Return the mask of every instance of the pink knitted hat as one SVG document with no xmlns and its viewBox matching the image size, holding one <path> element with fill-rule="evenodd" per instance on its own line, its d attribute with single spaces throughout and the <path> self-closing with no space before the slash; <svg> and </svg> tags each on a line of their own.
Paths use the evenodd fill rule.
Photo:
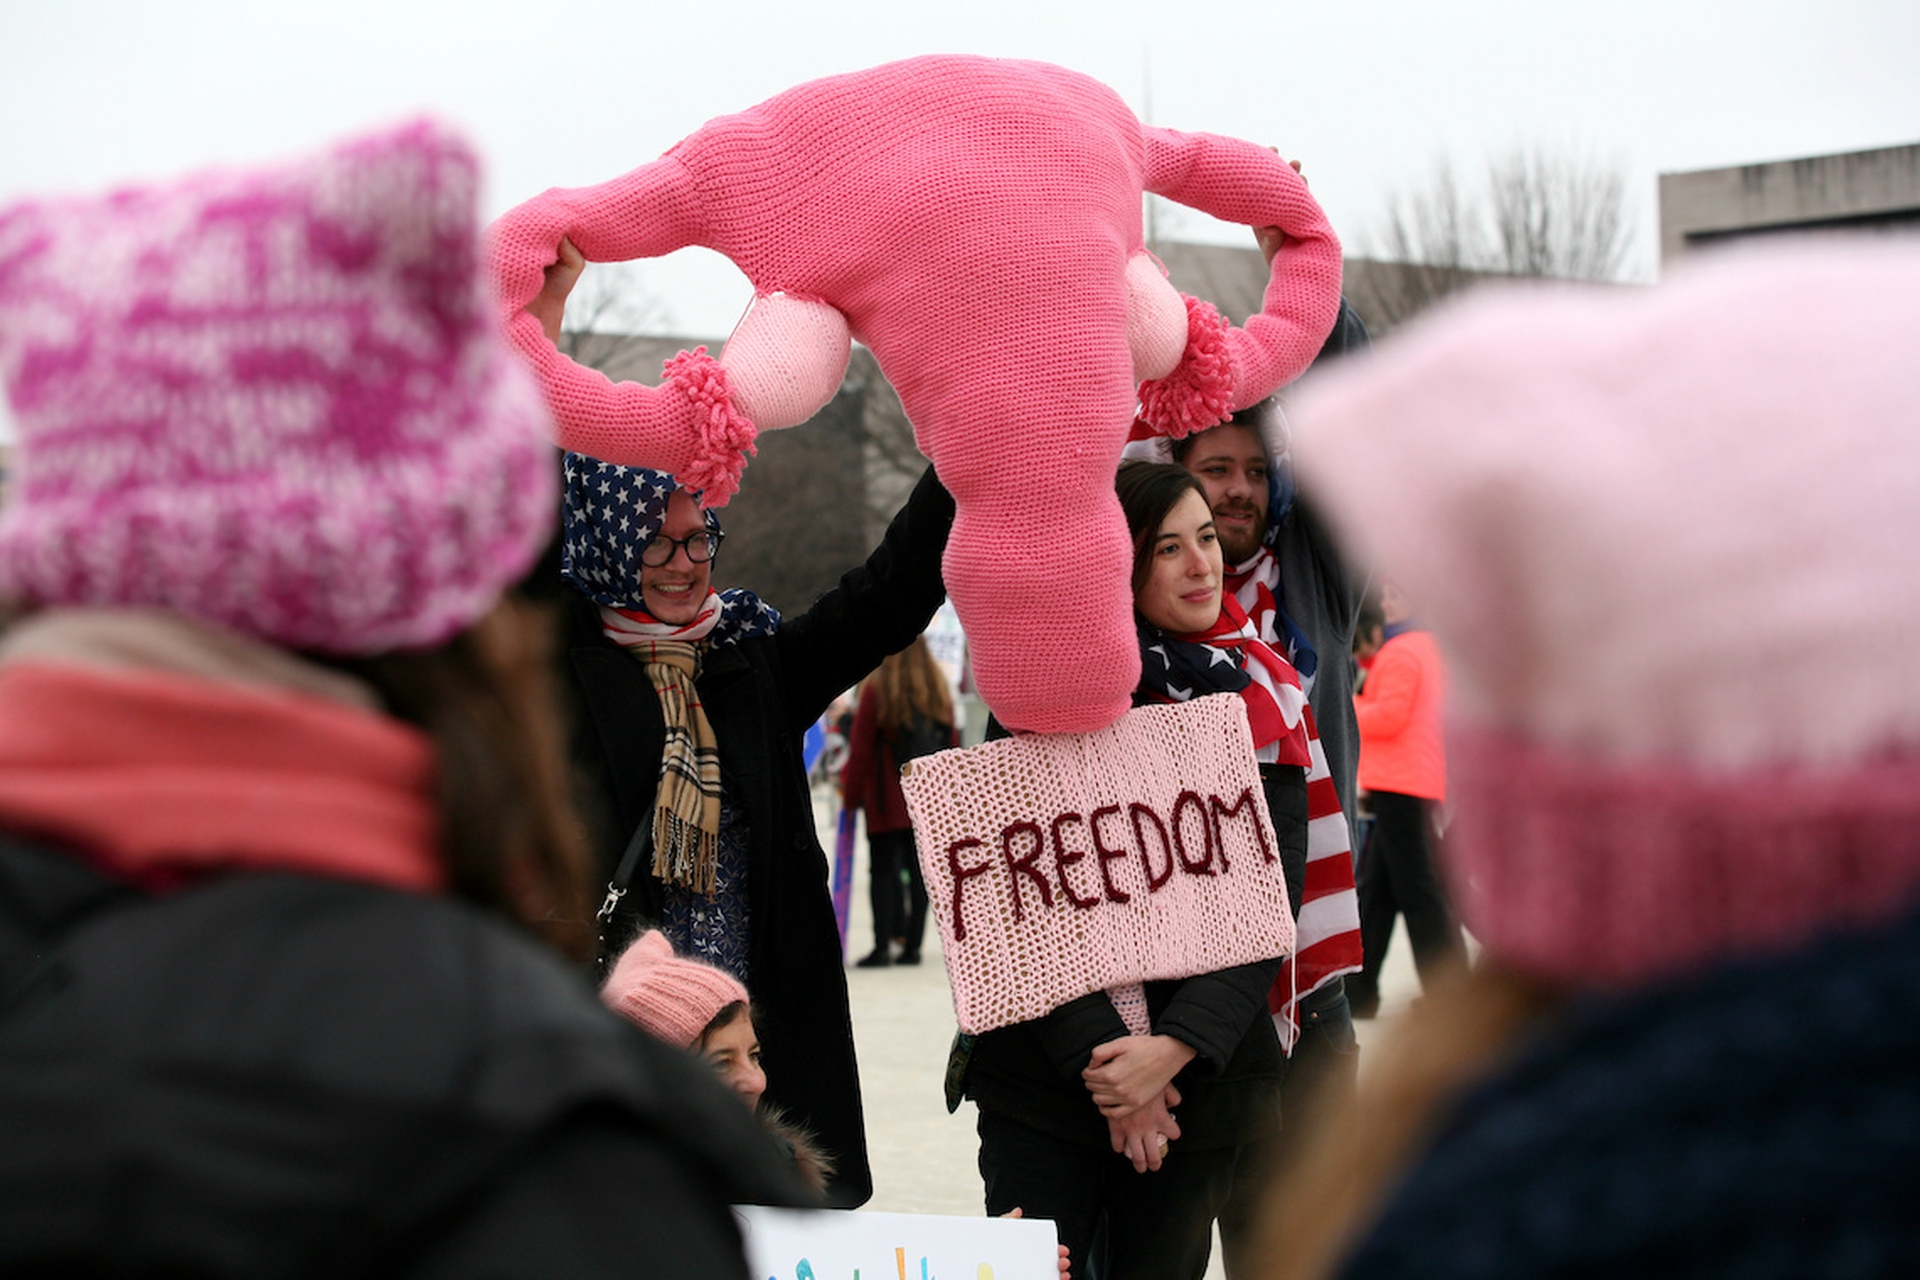
<svg viewBox="0 0 1920 1280">
<path fill-rule="evenodd" d="M 1912 364 L 1920 343 L 1920 249 L 1883 245 L 1732 255 L 1650 290 L 1563 290 L 1479 297 L 1382 345 L 1370 367 L 1335 371 L 1304 396 L 1293 418 L 1301 476 L 1416 594 L 1449 650 L 1455 673 L 1450 746 L 1458 818 L 1448 855 L 1463 918 L 1497 958 L 1569 984 L 1632 984 L 1724 956 L 1790 947 L 1818 931 L 1900 910 L 1920 888 L 1920 380 Z"/>
<path fill-rule="evenodd" d="M 476 159 L 461 141 L 431 123 L 415 123 L 282 168 L 209 174 L 92 199 L 33 201 L 0 211 L 0 364 L 19 431 L 11 498 L 0 518 L 0 596 L 41 604 L 161 606 L 298 648 L 357 653 L 436 644 L 472 623 L 533 560 L 556 510 L 549 421 L 538 389 L 495 331 L 494 304 L 480 273 Z"/>
<path fill-rule="evenodd" d="M 603 1003 L 660 1040 L 689 1049 L 716 1015 L 729 1004 L 749 1002 L 748 991 L 726 971 L 700 961 L 676 956 L 669 940 L 657 930 L 646 931 L 620 955 L 600 991 Z"/>
</svg>

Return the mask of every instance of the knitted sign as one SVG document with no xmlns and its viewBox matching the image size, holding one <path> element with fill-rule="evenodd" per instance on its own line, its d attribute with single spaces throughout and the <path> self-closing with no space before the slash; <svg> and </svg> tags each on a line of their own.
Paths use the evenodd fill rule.
<svg viewBox="0 0 1920 1280">
<path fill-rule="evenodd" d="M 550 190 L 511 210 L 494 225 L 493 262 L 508 332 L 545 383 L 564 447 L 612 462 L 666 470 L 714 506 L 734 493 L 757 432 L 802 423 L 835 394 L 855 339 L 873 352 L 957 507 L 942 574 L 968 636 L 975 686 L 1007 726 L 1035 732 L 1092 731 L 1125 713 L 1140 670 L 1128 585 L 1132 547 L 1111 481 L 1136 413 L 1159 435 L 1184 436 L 1262 399 L 1306 370 L 1338 317 L 1342 252 L 1329 224 L 1296 172 L 1264 145 L 1143 125 L 1114 91 L 1078 73 L 1040 63 L 935 55 L 805 83 L 747 110 L 710 121 L 658 159 L 596 186 Z M 613 382 L 564 358 L 528 311 L 564 236 L 592 262 L 655 257 L 695 244 L 724 254 L 751 280 L 757 296 L 716 360 L 701 348 L 670 360 L 658 386 Z M 1173 288 L 1143 242 L 1142 193 L 1150 191 L 1240 225 L 1282 228 L 1261 311 L 1240 328 Z"/>
<path fill-rule="evenodd" d="M 904 770 L 902 779 L 928 893 L 938 923 L 959 1025 L 970 1034 L 1038 1017 L 1080 995 L 1129 983 L 1192 976 L 1291 952 L 1294 932 L 1276 843 L 1241 702 L 1231 694 L 1135 709 L 1110 727 L 1087 734 L 1032 735 L 921 757 Z"/>
</svg>

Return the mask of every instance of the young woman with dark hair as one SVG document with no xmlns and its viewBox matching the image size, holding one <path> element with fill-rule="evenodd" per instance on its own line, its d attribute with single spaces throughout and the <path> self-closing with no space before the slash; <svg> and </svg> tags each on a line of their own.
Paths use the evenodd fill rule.
<svg viewBox="0 0 1920 1280">
<path fill-rule="evenodd" d="M 1107 992 L 1072 1001 L 1040 1019 L 984 1033 L 973 1044 L 965 1087 L 980 1107 L 981 1165 L 989 1214 L 1022 1203 L 1030 1215 L 1054 1219 L 1064 1243 L 1103 1277 L 1199 1277 L 1207 1270 L 1213 1221 L 1226 1207 L 1247 1142 L 1277 1126 L 1277 1098 L 1284 1057 L 1267 999 L 1283 962 L 1278 958 L 1193 977 L 1144 984 L 1152 1032 L 1131 1035 Z M 1246 700 L 1283 861 L 1304 867 L 1307 844 L 1307 739 L 1304 696 L 1277 654 L 1222 627 L 1222 563 L 1212 516 L 1197 481 L 1183 469 L 1165 464 L 1127 463 L 1115 483 L 1134 543 L 1132 583 L 1143 652 L 1150 648 L 1136 702 L 1173 701 L 1207 690 L 1237 692 Z"/>
</svg>

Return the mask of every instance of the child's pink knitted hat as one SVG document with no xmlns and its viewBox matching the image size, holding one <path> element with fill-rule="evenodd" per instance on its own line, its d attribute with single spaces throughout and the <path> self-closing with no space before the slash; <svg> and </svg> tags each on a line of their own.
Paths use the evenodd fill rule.
<svg viewBox="0 0 1920 1280">
<path fill-rule="evenodd" d="M 684 1048 L 692 1048 L 702 1031 L 729 1004 L 749 1002 L 747 990 L 727 972 L 704 962 L 676 956 L 669 940 L 657 930 L 648 930 L 620 955 L 600 990 L 603 1003 L 660 1040 Z"/>
<path fill-rule="evenodd" d="M 539 391 L 495 331 L 494 304 L 480 273 L 476 158 L 458 138 L 421 122 L 276 169 L 210 174 L 91 199 L 33 201 L 0 211 L 0 362 L 19 432 L 10 499 L 0 517 L 0 596 L 38 604 L 160 606 L 299 648 L 358 653 L 436 644 L 472 623 L 528 567 L 556 511 L 549 421 Z"/>
<path fill-rule="evenodd" d="M 1465 921 L 1501 961 L 1570 985 L 1635 983 L 1725 956 L 1791 946 L 1818 931 L 1897 911 L 1920 891 L 1920 381 L 1920 250 L 1887 245 L 1734 255 L 1650 290 L 1557 290 L 1478 298 L 1382 345 L 1370 367 L 1336 371 L 1300 401 L 1294 451 L 1303 478 L 1418 596 L 1454 662 L 1451 755 L 1458 816 L 1449 851 L 1453 886 Z"/>
</svg>

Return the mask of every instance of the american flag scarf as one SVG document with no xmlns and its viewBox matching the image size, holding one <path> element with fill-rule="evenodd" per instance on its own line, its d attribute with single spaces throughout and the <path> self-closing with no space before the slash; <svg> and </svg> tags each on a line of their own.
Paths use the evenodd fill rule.
<svg viewBox="0 0 1920 1280">
<path fill-rule="evenodd" d="M 1235 596 L 1223 594 L 1221 612 L 1213 627 L 1204 632 L 1172 637 L 1142 622 L 1143 684 L 1158 699 L 1176 701 L 1215 692 L 1237 692 L 1247 703 L 1258 756 L 1263 762 L 1305 765 L 1308 796 L 1308 842 L 1305 881 L 1297 912 L 1295 953 L 1285 959 L 1267 1000 L 1283 1048 L 1290 1054 L 1299 1036 L 1299 1002 L 1337 977 L 1360 970 L 1362 957 L 1354 870 L 1347 824 L 1304 689 L 1289 663 L 1260 639 Z M 1286 734 L 1279 736 L 1272 726 L 1277 722 Z"/>
<path fill-rule="evenodd" d="M 1362 969 L 1362 950 L 1353 859 L 1349 831 L 1310 707 L 1306 708 L 1305 721 L 1312 761 L 1307 774 L 1309 824 L 1305 880 L 1296 922 L 1295 954 L 1284 958 L 1282 969 L 1268 995 L 1268 1005 L 1283 1047 L 1290 1056 L 1299 1035 L 1299 1001 L 1338 977 Z"/>
<path fill-rule="evenodd" d="M 1305 723 L 1307 700 L 1297 675 L 1285 659 L 1259 639 L 1245 612 L 1231 596 L 1222 595 L 1222 607 L 1212 627 L 1185 635 L 1165 632 L 1135 615 L 1142 651 L 1142 685 L 1157 701 L 1176 702 L 1220 692 L 1234 692 L 1244 701 L 1259 762 L 1309 766 L 1310 758 Z"/>
<path fill-rule="evenodd" d="M 1284 655 L 1295 670 L 1304 691 L 1311 693 L 1317 673 L 1318 655 L 1304 633 L 1286 612 L 1279 600 L 1279 566 L 1270 545 L 1263 545 L 1245 562 L 1227 568 L 1223 581 L 1226 595 L 1241 606 L 1260 636 L 1272 636 L 1284 641 Z M 1275 520 L 1269 523 L 1268 538 L 1272 536 L 1279 523 Z"/>
</svg>

